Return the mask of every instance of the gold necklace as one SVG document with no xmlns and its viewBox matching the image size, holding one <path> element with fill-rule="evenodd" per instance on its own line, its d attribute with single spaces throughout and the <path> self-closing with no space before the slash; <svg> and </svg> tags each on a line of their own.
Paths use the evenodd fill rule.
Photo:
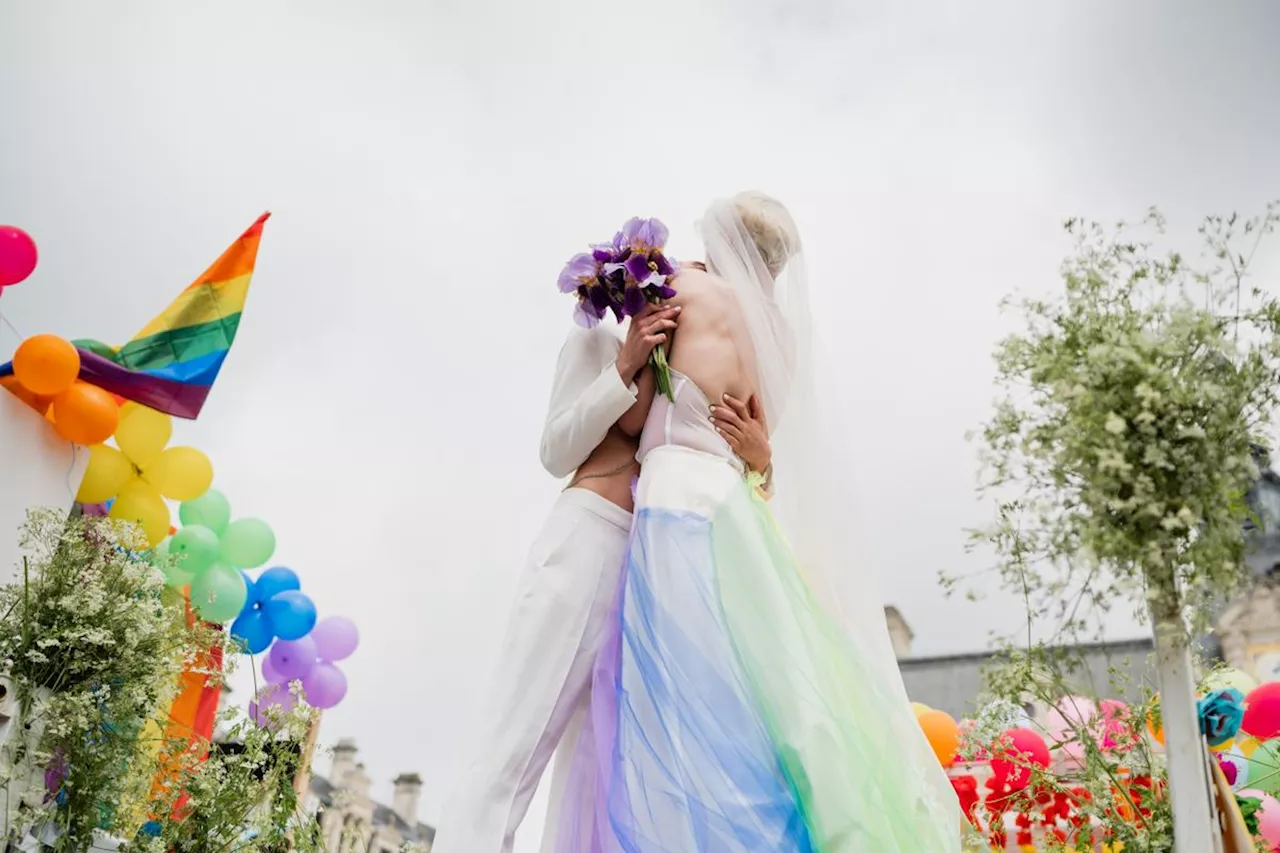
<svg viewBox="0 0 1280 853">
<path fill-rule="evenodd" d="M 574 487 L 587 480 L 608 478 L 621 473 L 631 467 L 635 464 L 634 460 L 629 459 L 617 467 L 608 471 L 577 476 L 566 486 L 566 489 Z"/>
</svg>

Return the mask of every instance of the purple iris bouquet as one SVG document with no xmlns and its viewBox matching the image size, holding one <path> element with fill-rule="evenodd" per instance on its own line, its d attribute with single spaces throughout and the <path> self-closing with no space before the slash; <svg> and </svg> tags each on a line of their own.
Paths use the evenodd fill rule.
<svg viewBox="0 0 1280 853">
<path fill-rule="evenodd" d="M 590 252 L 576 255 L 566 264 L 558 280 L 559 291 L 576 295 L 575 320 L 585 328 L 595 327 L 610 311 L 617 322 L 640 313 L 649 303 L 658 303 L 676 296 L 676 291 L 669 285 L 677 269 L 663 251 L 670 232 L 659 219 L 631 218 L 609 243 L 592 244 Z M 664 347 L 653 348 L 649 358 L 658 391 L 673 399 L 670 371 Z"/>
</svg>

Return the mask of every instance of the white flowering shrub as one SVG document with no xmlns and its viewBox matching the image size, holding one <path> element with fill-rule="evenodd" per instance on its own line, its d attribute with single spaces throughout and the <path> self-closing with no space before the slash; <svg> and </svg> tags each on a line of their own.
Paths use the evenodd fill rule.
<svg viewBox="0 0 1280 853">
<path fill-rule="evenodd" d="M 1026 319 L 1026 329 L 1002 341 L 996 356 L 998 380 L 1005 391 L 983 433 L 984 491 L 997 500 L 997 522 L 976 537 L 995 547 L 1002 584 L 1027 602 L 1031 618 L 1055 620 L 1066 633 L 1082 627 L 1082 616 L 1130 604 L 1140 616 L 1184 612 L 1203 630 L 1213 601 L 1237 591 L 1243 581 L 1244 525 L 1249 513 L 1243 498 L 1258 475 L 1252 450 L 1269 442 L 1265 432 L 1280 389 L 1280 303 L 1248 283 L 1248 266 L 1263 236 L 1273 230 L 1277 217 L 1270 207 L 1264 216 L 1251 220 L 1211 217 L 1201 229 L 1214 266 L 1196 271 L 1177 253 L 1157 254 L 1151 245 L 1164 223 L 1154 212 L 1138 230 L 1120 226 L 1113 233 L 1073 220 L 1066 225 L 1077 246 L 1063 268 L 1063 290 L 1058 298 L 1012 301 Z"/>
<path fill-rule="evenodd" d="M 1069 734 L 1079 756 L 1069 770 L 1035 771 L 1033 784 L 1008 807 L 1030 812 L 1056 797 L 1126 852 L 1171 850 L 1173 827 L 1166 765 L 1148 737 L 1148 722 L 1159 726 L 1159 706 L 1150 685 L 1121 685 L 1127 675 L 1113 669 L 1110 685 L 1092 684 L 1078 642 L 1101 631 L 1103 615 L 1114 608 L 1129 608 L 1138 619 L 1155 621 L 1158 647 L 1185 647 L 1189 637 L 1207 631 L 1217 603 L 1241 590 L 1250 577 L 1244 564 L 1248 492 L 1258 476 L 1256 457 L 1269 443 L 1268 431 L 1280 386 L 1280 304 L 1251 280 L 1250 263 L 1278 219 L 1274 206 L 1257 218 L 1209 217 L 1200 229 L 1207 259 L 1196 268 L 1179 253 L 1156 250 L 1165 223 L 1154 211 L 1136 228 L 1067 222 L 1075 250 L 1062 267 L 1062 290 L 1052 298 L 1009 300 L 1026 325 L 1000 344 L 995 357 L 1001 395 L 982 433 L 982 491 L 996 503 L 996 522 L 974 534 L 974 543 L 994 551 L 1000 584 L 1026 604 L 1028 632 L 1021 644 L 1008 643 L 987 675 L 992 698 L 1047 707 L 1067 696 L 1142 695 L 1115 724 L 1112 747 L 1100 747 L 1087 720 Z M 986 746 L 1003 719 L 972 733 L 977 746 Z"/>
<path fill-rule="evenodd" d="M 169 851 L 305 851 L 317 849 L 314 821 L 301 814 L 292 784 L 312 711 L 304 706 L 273 718 L 270 729 L 261 729 L 244 719 L 233 720 L 228 733 L 238 748 L 210 752 L 210 743 L 165 738 L 168 711 L 185 671 L 222 679 L 237 655 L 224 631 L 189 618 L 182 595 L 164 589 L 162 574 L 135 529 L 102 518 L 67 518 L 64 512 L 32 511 L 21 538 L 26 555 L 21 578 L 0 589 L 0 664 L 15 686 L 21 720 L 39 722 L 38 738 L 11 737 L 4 745 L 8 765 L 35 770 L 44 788 L 27 797 L 9 827 L 10 839 L 26 849 L 48 848 L 76 853 L 89 850 L 96 830 L 127 839 L 129 847 Z M 0 802 L 4 800 L 9 779 L 0 779 Z"/>
<path fill-rule="evenodd" d="M 102 519 L 67 518 L 64 512 L 32 511 L 21 537 L 26 555 L 21 578 L 0 589 L 0 658 L 14 685 L 22 720 L 38 720 L 43 730 L 37 744 L 11 738 L 9 762 L 20 767 L 47 767 L 43 807 L 23 809 L 9 832 L 17 836 L 49 822 L 57 827 L 57 849 L 87 850 L 95 828 L 111 829 L 119 805 L 139 796 L 146 783 L 136 772 L 138 740 L 145 721 L 154 717 L 176 692 L 178 676 L 201 642 L 200 633 L 185 626 L 181 609 L 165 598 L 161 573 L 142 558 L 135 532 Z"/>
</svg>

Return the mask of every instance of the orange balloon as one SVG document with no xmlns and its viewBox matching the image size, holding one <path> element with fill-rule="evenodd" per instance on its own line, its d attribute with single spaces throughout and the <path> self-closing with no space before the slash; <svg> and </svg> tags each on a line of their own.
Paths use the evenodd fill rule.
<svg viewBox="0 0 1280 853">
<path fill-rule="evenodd" d="M 49 409 L 51 402 L 51 398 L 33 393 L 17 382 L 6 383 L 4 387 L 20 400 L 43 416 Z"/>
<path fill-rule="evenodd" d="M 919 715 L 917 721 L 943 767 L 948 768 L 954 763 L 960 742 L 960 734 L 957 722 L 949 715 L 942 711 L 932 710 Z"/>
<path fill-rule="evenodd" d="M 13 367 L 15 378 L 27 389 L 35 394 L 56 396 L 69 389 L 78 376 L 80 365 L 79 353 L 71 343 L 54 335 L 38 335 L 24 341 L 18 348 L 13 357 Z"/>
<path fill-rule="evenodd" d="M 119 424 L 120 417 L 119 408 L 108 393 L 88 383 L 76 381 L 72 386 L 54 399 L 52 409 L 56 429 L 61 436 L 75 443 L 87 446 L 101 443 L 112 436 Z"/>
</svg>

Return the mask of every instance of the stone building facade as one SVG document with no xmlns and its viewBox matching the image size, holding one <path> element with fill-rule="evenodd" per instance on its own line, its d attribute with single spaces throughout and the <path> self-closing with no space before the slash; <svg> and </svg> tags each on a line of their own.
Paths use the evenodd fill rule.
<svg viewBox="0 0 1280 853">
<path fill-rule="evenodd" d="M 334 749 L 333 761 L 328 778 L 312 774 L 304 799 L 307 810 L 315 813 L 321 827 L 326 853 L 399 853 L 404 849 L 429 853 L 435 833 L 434 828 L 419 821 L 418 814 L 422 782 L 417 773 L 403 773 L 395 779 L 392 803 L 388 805 L 375 802 L 370 795 L 371 779 L 362 763 L 357 762 L 357 747 L 352 739 L 342 739 Z"/>
</svg>

